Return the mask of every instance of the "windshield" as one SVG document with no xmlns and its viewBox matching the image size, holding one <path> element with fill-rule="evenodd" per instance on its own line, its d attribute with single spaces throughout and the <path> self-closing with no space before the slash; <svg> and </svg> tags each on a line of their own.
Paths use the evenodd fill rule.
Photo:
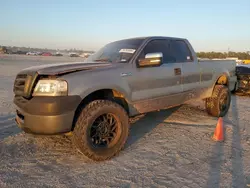
<svg viewBox="0 0 250 188">
<path fill-rule="evenodd" d="M 135 52 L 141 44 L 142 43 L 144 39 L 125 39 L 127 40 L 123 40 L 110 43 L 106 45 L 99 50 L 88 58 L 86 61 L 105 62 L 117 63 L 120 62 L 127 62 L 131 59 Z"/>
</svg>

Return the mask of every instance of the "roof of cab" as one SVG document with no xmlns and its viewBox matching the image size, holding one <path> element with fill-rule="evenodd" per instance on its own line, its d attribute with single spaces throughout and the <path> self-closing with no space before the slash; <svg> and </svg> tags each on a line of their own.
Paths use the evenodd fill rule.
<svg viewBox="0 0 250 188">
<path fill-rule="evenodd" d="M 131 40 L 142 39 L 143 40 L 158 39 L 170 39 L 183 40 L 187 40 L 184 38 L 173 37 L 167 36 L 141 36 L 143 37 L 138 37 L 124 38 L 116 41 Z M 114 40 L 113 42 L 115 42 Z"/>
<path fill-rule="evenodd" d="M 141 37 L 127 38 L 128 39 L 152 39 L 156 38 L 161 39 L 172 39 L 185 40 L 185 38 L 174 37 L 168 36 L 143 36 L 145 37 Z"/>
</svg>

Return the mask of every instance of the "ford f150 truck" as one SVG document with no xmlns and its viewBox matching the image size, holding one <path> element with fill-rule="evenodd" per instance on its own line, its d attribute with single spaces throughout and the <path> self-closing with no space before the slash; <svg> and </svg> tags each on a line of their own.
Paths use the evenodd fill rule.
<svg viewBox="0 0 250 188">
<path fill-rule="evenodd" d="M 14 84 L 14 103 L 16 107 L 16 121 L 18 126 L 27 133 L 51 135 L 71 133 L 73 142 L 80 152 L 92 160 L 106 160 L 116 155 L 123 147 L 128 137 L 129 131 L 129 117 L 148 112 L 177 106 L 193 99 L 203 99 L 209 115 L 217 117 L 225 115 L 230 107 L 231 93 L 235 88 L 236 79 L 235 72 L 236 61 L 198 61 L 195 52 L 187 39 L 157 36 L 152 36 L 119 40 L 106 45 L 81 63 L 62 63 L 30 67 L 19 72 L 16 77 Z"/>
</svg>

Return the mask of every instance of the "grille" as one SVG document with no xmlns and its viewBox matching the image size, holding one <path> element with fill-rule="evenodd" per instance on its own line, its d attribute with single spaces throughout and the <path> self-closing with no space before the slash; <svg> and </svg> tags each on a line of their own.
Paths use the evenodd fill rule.
<svg viewBox="0 0 250 188">
<path fill-rule="evenodd" d="M 25 97 L 19 96 L 15 96 L 14 101 L 15 104 L 18 104 L 19 107 L 24 108 L 25 104 L 30 100 L 23 98 Z"/>
<path fill-rule="evenodd" d="M 25 82 L 26 82 L 27 74 L 20 74 L 18 75 L 17 75 L 16 79 L 15 79 L 13 91 L 15 95 L 22 96 L 24 96 Z"/>
</svg>

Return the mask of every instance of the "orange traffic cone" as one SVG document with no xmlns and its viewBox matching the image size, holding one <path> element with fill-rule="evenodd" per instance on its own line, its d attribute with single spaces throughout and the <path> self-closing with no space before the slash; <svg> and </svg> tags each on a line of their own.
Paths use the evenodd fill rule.
<svg viewBox="0 0 250 188">
<path fill-rule="evenodd" d="M 223 121 L 222 117 L 219 117 L 216 128 L 215 129 L 214 134 L 212 138 L 214 141 L 224 141 L 224 134 L 223 130 L 224 132 L 223 127 Z"/>
</svg>

